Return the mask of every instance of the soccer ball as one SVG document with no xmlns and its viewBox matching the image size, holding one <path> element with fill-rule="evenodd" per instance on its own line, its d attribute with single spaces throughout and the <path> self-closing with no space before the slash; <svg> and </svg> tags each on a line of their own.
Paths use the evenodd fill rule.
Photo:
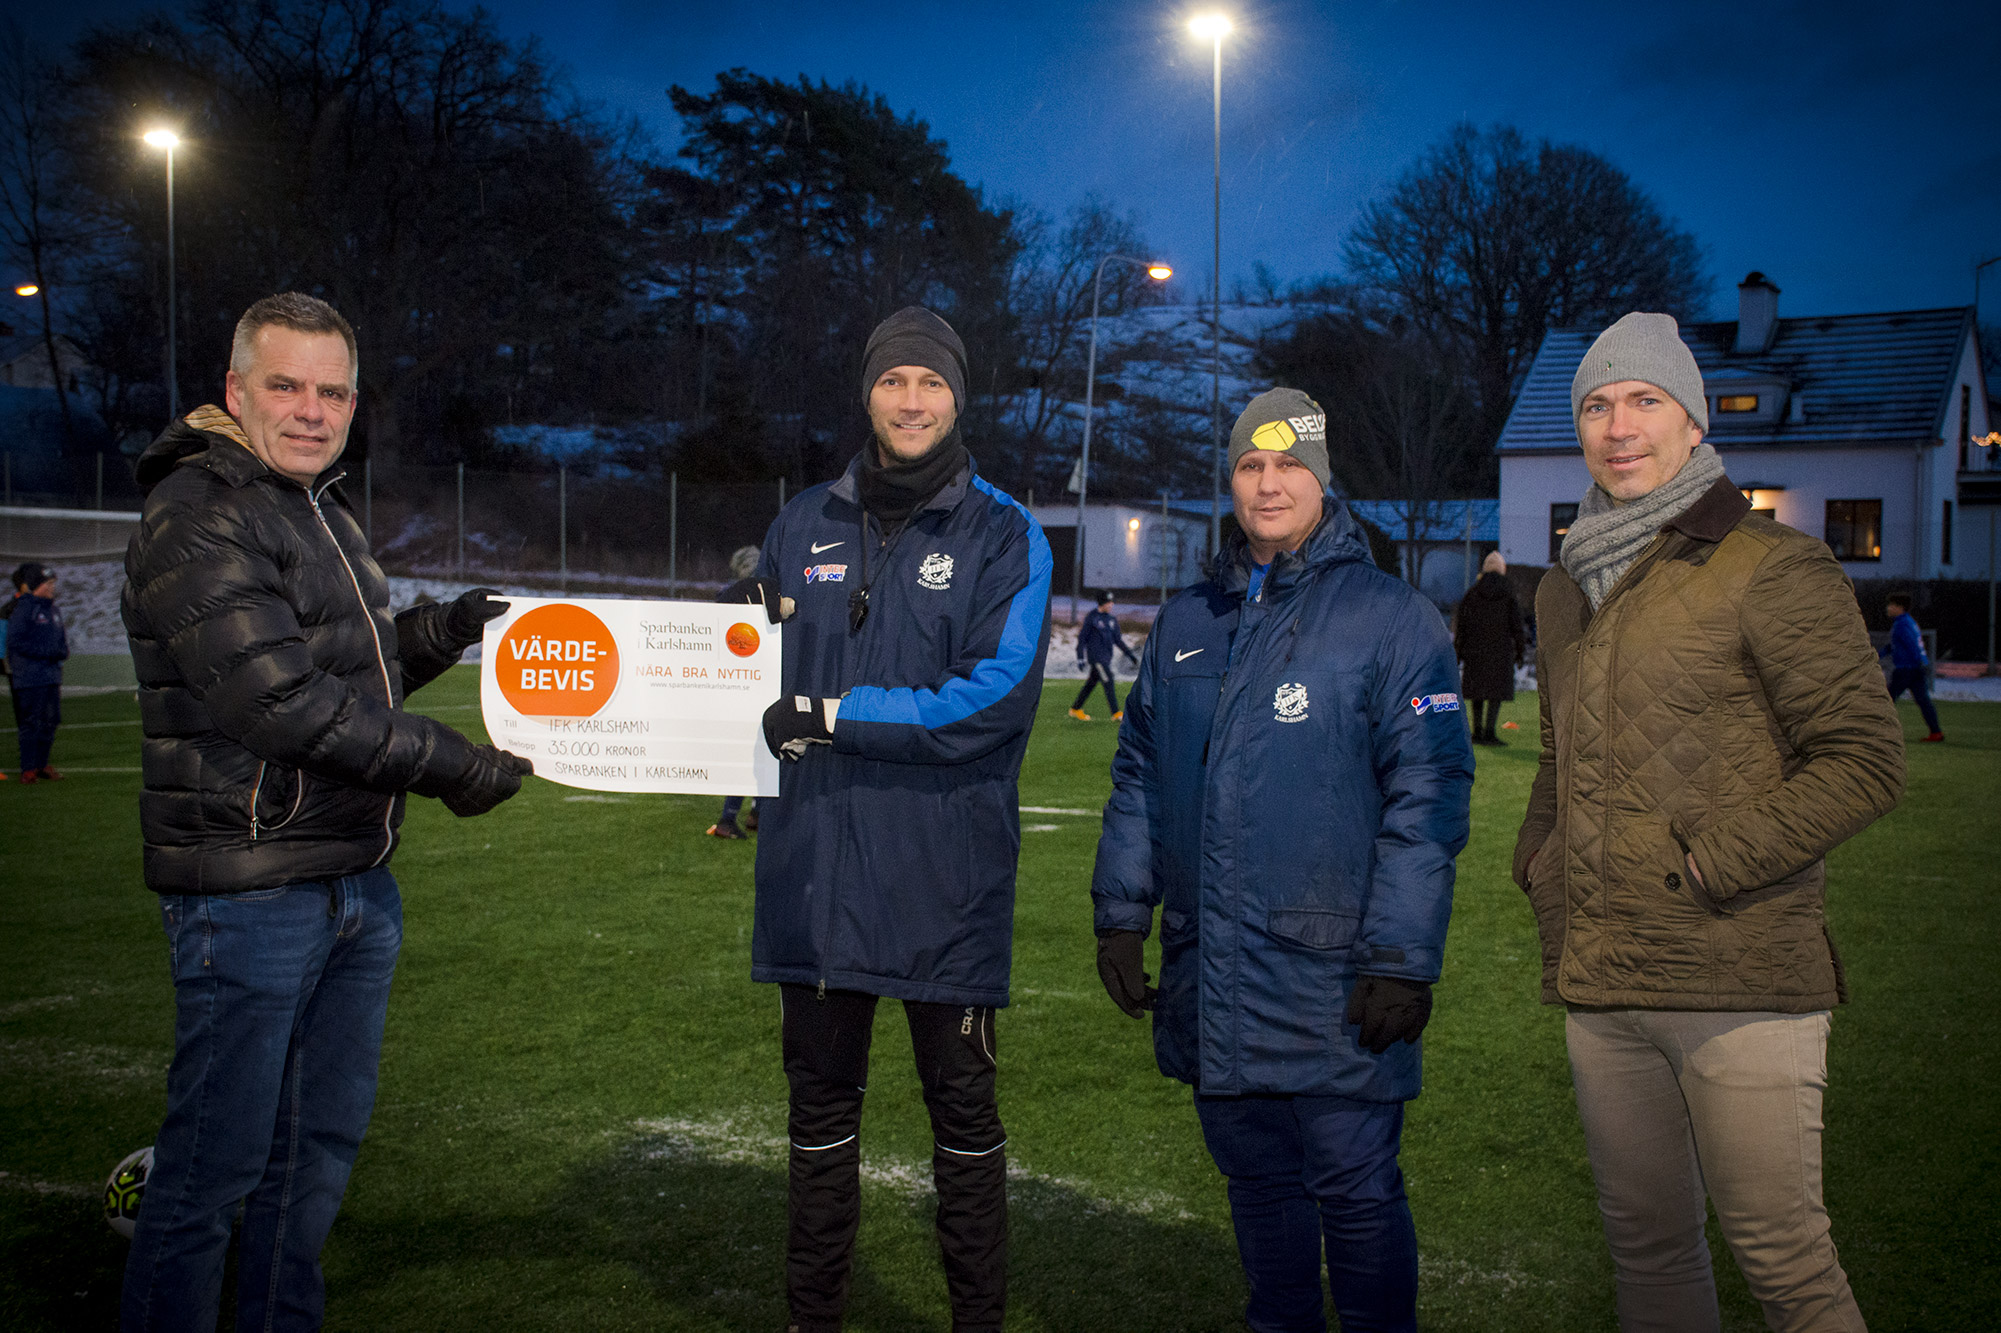
<svg viewBox="0 0 2001 1333">
<path fill-rule="evenodd" d="M 106 1182 L 104 1193 L 104 1214 L 109 1225 L 129 1241 L 134 1237 L 136 1219 L 154 1161 L 154 1147 L 149 1145 L 126 1156 L 116 1167 Z"/>
</svg>

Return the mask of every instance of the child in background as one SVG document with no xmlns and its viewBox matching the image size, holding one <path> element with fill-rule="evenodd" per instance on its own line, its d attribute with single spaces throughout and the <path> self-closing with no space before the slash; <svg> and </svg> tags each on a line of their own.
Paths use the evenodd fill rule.
<svg viewBox="0 0 2001 1333">
<path fill-rule="evenodd" d="M 56 574 L 44 564 L 31 561 L 19 566 L 12 577 L 18 593 L 7 616 L 6 656 L 17 720 L 21 773 L 23 783 L 60 779 L 62 775 L 48 766 L 53 739 L 59 725 L 62 664 L 70 654 L 60 609 L 55 605 Z"/>
<path fill-rule="evenodd" d="M 1938 743 L 1944 740 L 1935 707 L 1930 697 L 1926 678 L 1929 659 L 1924 648 L 1921 630 L 1910 613 L 1910 600 L 1905 594 L 1892 594 L 1886 600 L 1886 609 L 1892 617 L 1889 643 L 1879 650 L 1879 657 L 1889 656 L 1891 667 L 1889 687 L 1892 700 L 1897 699 L 1907 688 L 1930 729 L 1923 742 Z"/>
</svg>

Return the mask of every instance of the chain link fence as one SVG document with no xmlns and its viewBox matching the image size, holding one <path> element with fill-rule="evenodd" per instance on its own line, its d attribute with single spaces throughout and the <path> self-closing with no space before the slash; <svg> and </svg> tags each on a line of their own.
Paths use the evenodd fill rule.
<svg viewBox="0 0 2001 1333">
<path fill-rule="evenodd" d="M 432 467 L 371 459 L 350 465 L 344 486 L 380 563 L 391 573 L 545 585 L 566 590 L 644 590 L 660 595 L 698 595 L 728 582 L 728 558 L 739 546 L 760 544 L 788 495 L 784 483 L 684 484 L 677 475 L 639 476 L 563 469 L 503 473 L 456 466 Z"/>
</svg>

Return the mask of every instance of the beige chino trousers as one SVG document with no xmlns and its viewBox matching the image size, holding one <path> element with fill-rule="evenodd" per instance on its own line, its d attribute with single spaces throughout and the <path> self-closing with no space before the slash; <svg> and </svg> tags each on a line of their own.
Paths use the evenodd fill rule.
<svg viewBox="0 0 2001 1333">
<path fill-rule="evenodd" d="M 1716 1291 L 1704 1230 L 1706 1193 L 1725 1238 L 1771 1330 L 1861 1333 L 1866 1329 L 1831 1238 L 1822 1189 L 1822 1118 L 1829 1014 L 1729 1013 L 1625 1009 L 1568 1012 L 1566 1034 L 1575 1090 L 1605 1231 L 1617 1273 L 1617 1307 L 1622 1333 L 1708 1333 L 1720 1327 Z"/>
</svg>

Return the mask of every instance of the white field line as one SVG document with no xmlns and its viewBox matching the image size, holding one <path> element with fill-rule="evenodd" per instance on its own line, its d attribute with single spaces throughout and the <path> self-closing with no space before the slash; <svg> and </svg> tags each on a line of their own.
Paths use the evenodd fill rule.
<svg viewBox="0 0 2001 1333">
<path fill-rule="evenodd" d="M 644 1160 L 705 1160 L 783 1170 L 790 1154 L 786 1137 L 752 1125 L 747 1113 L 743 1118 L 724 1116 L 702 1119 L 667 1118 L 635 1121 L 633 1126 L 651 1137 L 638 1148 Z M 1047 1208 L 1050 1201 L 1044 1191 L 1066 1191 L 1083 1201 L 1089 1211 L 1129 1213 L 1180 1222 L 1198 1220 L 1174 1196 L 1159 1190 L 1123 1190 L 1107 1195 L 1089 1180 L 1041 1174 L 1011 1159 L 1007 1174 L 1012 1185 L 1024 1192 L 1018 1203 L 1034 1212 Z M 867 1154 L 866 1148 L 859 1172 L 863 1181 L 917 1199 L 933 1191 L 931 1164 Z"/>
<path fill-rule="evenodd" d="M 77 998 L 72 995 L 51 995 L 19 1001 L 0 1007 L 0 1022 L 30 1013 L 65 1007 L 77 1003 Z"/>
<path fill-rule="evenodd" d="M 34 1074 L 59 1077 L 78 1076 L 124 1082 L 163 1080 L 167 1067 L 164 1061 L 154 1062 L 132 1048 L 98 1044 L 73 1044 L 51 1039 L 0 1039 L 0 1068 L 8 1077 L 19 1078 Z"/>
<path fill-rule="evenodd" d="M 1095 817 L 1100 815 L 1100 811 L 1086 809 L 1032 806 L 1023 805 L 1018 807 L 1020 813 L 1029 814 L 1054 815 L 1081 817 Z"/>
<path fill-rule="evenodd" d="M 1419 1266 L 1423 1276 L 1436 1282 L 1457 1286 L 1495 1286 L 1506 1292 L 1527 1289 L 1553 1289 L 1558 1285 L 1555 1280 L 1543 1278 L 1535 1278 L 1513 1269 L 1486 1270 L 1460 1259 L 1436 1259 L 1420 1254 Z"/>
<path fill-rule="evenodd" d="M 14 1175 L 10 1172 L 0 1171 L 0 1188 L 10 1188 L 37 1194 L 81 1198 L 96 1198 L 100 1196 L 100 1188 L 81 1185 L 35 1180 Z"/>
</svg>

